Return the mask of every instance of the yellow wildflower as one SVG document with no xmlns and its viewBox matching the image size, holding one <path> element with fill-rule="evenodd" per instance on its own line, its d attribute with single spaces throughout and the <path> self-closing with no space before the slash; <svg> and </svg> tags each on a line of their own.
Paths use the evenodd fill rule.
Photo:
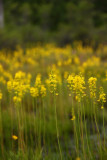
<svg viewBox="0 0 107 160">
<path fill-rule="evenodd" d="M 74 77 L 71 75 L 69 75 L 67 81 L 69 89 L 72 90 L 73 88 L 73 81 Z"/>
<path fill-rule="evenodd" d="M 86 95 L 84 91 L 86 88 L 84 85 L 85 85 L 84 77 L 77 75 L 73 78 L 73 91 L 76 95 L 76 100 L 79 102 L 82 100 L 80 99 Z"/>
<path fill-rule="evenodd" d="M 75 116 L 74 114 L 71 118 L 72 121 L 75 120 Z"/>
<path fill-rule="evenodd" d="M 51 93 L 56 92 L 57 86 L 58 81 L 57 80 L 56 74 L 51 73 L 49 76 L 49 83 L 50 91 Z"/>
<path fill-rule="evenodd" d="M 42 75 L 38 74 L 35 81 L 35 85 L 36 87 L 40 87 L 41 85 L 41 76 Z"/>
<path fill-rule="evenodd" d="M 0 101 L 2 98 L 2 93 L 0 91 Z"/>
<path fill-rule="evenodd" d="M 12 135 L 12 139 L 17 140 L 19 138 L 15 135 Z"/>
<path fill-rule="evenodd" d="M 35 87 L 31 87 L 30 89 L 30 93 L 32 97 L 36 97 L 39 96 L 39 93 L 37 88 Z"/>
<path fill-rule="evenodd" d="M 104 106 L 101 106 L 101 109 L 104 109 Z"/>
<path fill-rule="evenodd" d="M 76 160 L 81 160 L 81 158 L 79 157 L 77 157 Z"/>
<path fill-rule="evenodd" d="M 99 97 L 98 101 L 102 104 L 101 109 L 105 108 L 104 107 L 104 103 L 106 102 L 106 93 L 105 95 L 104 91 L 102 87 L 100 87 Z"/>
<path fill-rule="evenodd" d="M 21 102 L 21 98 L 17 96 L 14 96 L 13 99 L 14 102 L 17 103 Z"/>
<path fill-rule="evenodd" d="M 13 86 L 12 81 L 8 81 L 7 84 L 7 88 L 9 92 L 11 92 L 13 88 Z"/>
<path fill-rule="evenodd" d="M 19 80 L 23 80 L 21 79 L 25 78 L 25 73 L 21 71 L 18 71 L 15 75 L 15 79 Z"/>
<path fill-rule="evenodd" d="M 107 70 L 106 72 L 106 82 L 107 80 Z"/>
<path fill-rule="evenodd" d="M 90 93 L 90 97 L 92 98 L 96 98 L 96 84 L 97 78 L 91 77 L 90 77 L 88 81 L 89 85 Z"/>
<path fill-rule="evenodd" d="M 46 89 L 44 85 L 41 85 L 41 91 L 40 92 L 42 97 L 44 97 L 46 94 Z"/>
<path fill-rule="evenodd" d="M 84 93 L 85 88 L 84 84 L 85 85 L 84 77 L 77 75 L 75 76 L 69 75 L 67 80 L 69 89 L 74 93 L 77 95 L 75 96 L 77 101 L 80 102 L 81 99 L 84 95 L 85 97 L 85 91 Z M 71 93 L 68 95 L 71 96 Z"/>
</svg>

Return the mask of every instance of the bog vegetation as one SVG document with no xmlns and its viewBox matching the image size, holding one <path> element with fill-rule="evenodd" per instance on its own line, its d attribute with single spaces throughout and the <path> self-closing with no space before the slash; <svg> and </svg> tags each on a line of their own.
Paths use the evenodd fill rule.
<svg viewBox="0 0 107 160">
<path fill-rule="evenodd" d="M 4 50 L 0 51 L 0 160 L 77 160 L 106 160 L 107 156 L 107 105 L 106 101 L 107 87 L 107 46 L 100 45 L 96 50 L 88 46 L 83 47 L 81 43 L 75 43 L 74 47 L 68 46 L 61 48 L 51 44 L 42 46 L 38 44 L 38 45 L 32 48 L 27 48 L 24 50 L 19 47 L 13 52 Z"/>
</svg>

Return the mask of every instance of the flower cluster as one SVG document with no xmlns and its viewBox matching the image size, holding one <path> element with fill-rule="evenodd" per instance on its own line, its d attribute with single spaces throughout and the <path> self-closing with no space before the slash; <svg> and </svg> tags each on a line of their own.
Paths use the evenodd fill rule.
<svg viewBox="0 0 107 160">
<path fill-rule="evenodd" d="M 82 97 L 84 97 L 86 95 L 84 90 L 86 89 L 85 85 L 84 87 L 85 83 L 84 77 L 77 75 L 76 75 L 73 80 L 73 89 L 76 95 L 76 98 L 78 102 L 80 102 Z"/>
<path fill-rule="evenodd" d="M 75 120 L 75 116 L 74 114 L 71 118 L 72 121 Z"/>
<path fill-rule="evenodd" d="M 46 89 L 44 85 L 41 85 L 40 93 L 42 96 L 42 97 L 46 96 Z"/>
<path fill-rule="evenodd" d="M 14 94 L 13 101 L 16 103 L 21 102 L 22 99 L 25 94 L 29 89 L 30 87 L 30 81 L 31 77 L 30 74 L 26 75 L 27 74 L 21 71 L 20 71 L 15 74 L 15 78 L 12 80 L 7 82 L 7 87 L 8 91 L 13 93 Z"/>
<path fill-rule="evenodd" d="M 74 77 L 71 75 L 69 75 L 67 79 L 67 81 L 68 85 L 67 85 L 70 90 L 72 91 L 73 89 L 73 83 Z"/>
<path fill-rule="evenodd" d="M 56 93 L 58 81 L 57 82 L 57 78 L 56 74 L 52 73 L 50 75 L 49 73 L 49 78 L 48 82 L 49 88 L 51 93 Z"/>
<path fill-rule="evenodd" d="M 0 90 L 0 101 L 2 98 L 2 92 Z"/>
<path fill-rule="evenodd" d="M 106 72 L 106 82 L 107 80 L 107 70 Z"/>
<path fill-rule="evenodd" d="M 39 93 L 37 88 L 33 87 L 30 88 L 30 93 L 32 97 L 36 97 L 39 96 Z"/>
<path fill-rule="evenodd" d="M 91 76 L 88 80 L 90 92 L 90 97 L 94 99 L 95 97 L 96 99 L 96 86 L 97 78 L 92 77 Z"/>
<path fill-rule="evenodd" d="M 12 139 L 15 140 L 19 139 L 18 138 L 16 135 L 12 135 Z"/>
<path fill-rule="evenodd" d="M 10 80 L 12 77 L 10 73 L 4 70 L 3 66 L 0 64 L 0 83 L 2 84 L 6 84 L 6 80 Z"/>
<path fill-rule="evenodd" d="M 104 103 L 106 102 L 106 93 L 105 95 L 104 91 L 102 87 L 100 87 L 99 98 L 98 100 L 101 104 L 101 109 L 105 108 L 104 107 Z"/>
<path fill-rule="evenodd" d="M 30 88 L 30 92 L 32 97 L 36 97 L 41 96 L 43 97 L 46 96 L 46 89 L 44 85 L 42 84 L 41 80 L 41 76 L 39 73 L 36 77 L 35 84 L 35 86 Z"/>
<path fill-rule="evenodd" d="M 85 88 L 85 85 L 84 87 L 85 83 L 84 77 L 77 75 L 75 76 L 69 75 L 67 80 L 69 89 L 74 93 L 76 94 L 76 99 L 79 103 L 81 100 L 81 98 L 85 96 L 85 90 L 84 92 Z"/>
</svg>

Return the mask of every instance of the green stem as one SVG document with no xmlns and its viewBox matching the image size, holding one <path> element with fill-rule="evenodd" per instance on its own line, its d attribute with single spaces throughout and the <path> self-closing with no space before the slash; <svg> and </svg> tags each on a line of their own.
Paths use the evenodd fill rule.
<svg viewBox="0 0 107 160">
<path fill-rule="evenodd" d="M 80 131 L 81 135 L 81 141 L 83 149 L 82 147 L 83 150 L 84 158 L 84 160 L 86 160 L 85 150 L 84 143 L 84 131 L 83 126 L 82 113 L 82 106 L 80 101 L 80 107 L 79 105 L 80 113 L 80 121 L 81 133 Z"/>
<path fill-rule="evenodd" d="M 104 108 L 103 111 L 103 128 L 104 140 L 104 150 L 106 150 L 105 145 L 105 130 L 104 117 Z"/>
<path fill-rule="evenodd" d="M 88 151 L 90 155 L 90 158 L 93 159 L 92 155 L 90 150 L 89 141 L 87 130 L 86 119 L 85 120 L 85 115 L 84 102 L 83 104 L 83 111 L 84 117 L 85 129 L 86 137 L 87 143 Z"/>
<path fill-rule="evenodd" d="M 2 121 L 2 117 L 1 104 L 1 100 L 0 102 L 0 133 L 1 145 L 1 149 L 3 160 L 5 159 L 4 154 L 4 150 L 3 137 L 3 132 Z"/>
<path fill-rule="evenodd" d="M 74 118 L 74 124 L 73 122 L 74 126 L 73 124 L 74 130 L 74 134 L 76 146 L 76 151 L 79 158 L 79 145 L 78 141 L 77 128 L 76 120 Z M 72 106 L 74 114 L 75 115 L 74 105 L 73 102 L 73 98 L 71 99 L 72 101 Z M 72 94 L 72 96 L 73 96 L 73 95 Z"/>
<path fill-rule="evenodd" d="M 43 113 L 43 119 L 44 123 L 43 134 L 43 143 L 45 146 L 45 111 L 44 104 L 44 100 L 42 100 Z"/>
<path fill-rule="evenodd" d="M 101 143 L 100 134 L 98 125 L 97 120 L 96 114 L 95 105 L 93 101 L 94 107 L 94 117 L 97 131 L 98 139 L 100 144 L 99 151 L 100 149 L 101 159 L 102 160 L 102 149 L 101 145 L 102 147 Z"/>
<path fill-rule="evenodd" d="M 56 96 L 54 92 L 54 101 L 55 113 L 55 118 L 56 126 L 57 138 L 58 144 L 60 155 L 61 160 L 62 160 L 62 153 L 59 140 L 59 136 L 58 125 L 57 117 L 56 104 Z"/>
</svg>

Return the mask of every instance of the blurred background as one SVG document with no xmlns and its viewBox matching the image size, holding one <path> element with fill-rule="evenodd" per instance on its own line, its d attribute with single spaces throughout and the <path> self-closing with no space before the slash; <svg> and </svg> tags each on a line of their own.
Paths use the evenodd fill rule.
<svg viewBox="0 0 107 160">
<path fill-rule="evenodd" d="M 107 43 L 107 0 L 0 0 L 0 48 L 9 48 L 14 49 L 15 46 L 20 45 L 23 47 L 27 45 L 34 44 L 38 42 L 43 43 L 54 43 L 59 46 L 63 46 L 67 44 L 71 44 L 75 41 L 82 41 L 84 45 L 91 45 L 95 47 L 100 43 Z"/>
</svg>

